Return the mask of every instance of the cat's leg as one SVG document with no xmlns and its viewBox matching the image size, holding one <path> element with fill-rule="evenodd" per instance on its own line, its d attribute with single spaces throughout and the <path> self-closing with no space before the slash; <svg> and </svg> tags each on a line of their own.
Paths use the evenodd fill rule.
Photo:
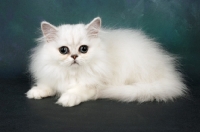
<svg viewBox="0 0 200 132">
<path fill-rule="evenodd" d="M 41 99 L 45 97 L 52 96 L 54 96 L 56 93 L 56 91 L 48 86 L 43 84 L 38 84 L 37 86 L 33 86 L 27 93 L 26 92 L 27 98 L 32 99 Z"/>
<path fill-rule="evenodd" d="M 96 91 L 96 89 L 95 88 L 79 87 L 74 87 L 76 88 L 72 88 L 70 89 L 66 92 L 62 94 L 61 95 L 61 96 L 56 103 L 63 106 L 64 107 L 70 107 L 80 104 L 80 103 L 88 100 L 92 100 L 95 99 Z"/>
</svg>

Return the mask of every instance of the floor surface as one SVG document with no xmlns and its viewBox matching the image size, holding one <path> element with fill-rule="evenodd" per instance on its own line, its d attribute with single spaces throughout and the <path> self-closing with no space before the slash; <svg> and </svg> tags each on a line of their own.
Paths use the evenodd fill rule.
<svg viewBox="0 0 200 132">
<path fill-rule="evenodd" d="M 196 87 L 196 91 L 193 91 L 190 97 L 182 99 L 178 99 L 173 102 L 161 103 L 154 102 L 150 102 L 139 104 L 135 102 L 131 103 L 123 103 L 114 101 L 106 100 L 101 100 L 85 102 L 75 107 L 69 108 L 65 108 L 56 104 L 56 97 L 48 98 L 40 100 L 30 100 L 25 97 L 25 93 L 30 87 L 29 81 L 21 79 L 17 79 L 15 80 L 0 80 L 0 132 L 12 132 L 10 131 L 20 132 L 24 131 L 31 132 L 62 132 L 66 131 L 70 132 L 74 132 L 78 131 L 83 132 L 127 132 L 131 131 L 142 132 L 186 132 L 200 132 L 200 94 L 199 90 L 200 87 Z"/>
</svg>

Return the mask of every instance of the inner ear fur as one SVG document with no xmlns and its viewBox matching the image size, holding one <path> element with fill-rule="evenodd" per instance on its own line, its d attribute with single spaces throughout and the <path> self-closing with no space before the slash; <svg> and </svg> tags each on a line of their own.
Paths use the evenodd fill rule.
<svg viewBox="0 0 200 132">
<path fill-rule="evenodd" d="M 49 42 L 54 41 L 57 36 L 57 32 L 58 32 L 57 28 L 53 25 L 45 21 L 44 21 L 42 22 L 41 23 L 41 29 L 44 36 L 47 42 Z"/>
<path fill-rule="evenodd" d="M 95 18 L 94 18 L 86 27 L 88 34 L 89 37 L 98 37 L 98 34 L 100 30 L 101 26 L 101 18 L 99 17 Z"/>
</svg>

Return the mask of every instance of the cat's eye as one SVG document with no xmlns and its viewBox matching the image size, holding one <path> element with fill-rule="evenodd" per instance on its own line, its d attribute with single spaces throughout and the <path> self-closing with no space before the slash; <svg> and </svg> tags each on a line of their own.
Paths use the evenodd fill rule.
<svg viewBox="0 0 200 132">
<path fill-rule="evenodd" d="M 68 54 L 69 52 L 69 51 L 68 47 L 64 46 L 63 46 L 59 48 L 59 52 L 62 54 Z"/>
<path fill-rule="evenodd" d="M 86 45 L 81 45 L 79 48 L 79 52 L 83 53 L 87 53 L 88 49 L 88 46 Z"/>
</svg>

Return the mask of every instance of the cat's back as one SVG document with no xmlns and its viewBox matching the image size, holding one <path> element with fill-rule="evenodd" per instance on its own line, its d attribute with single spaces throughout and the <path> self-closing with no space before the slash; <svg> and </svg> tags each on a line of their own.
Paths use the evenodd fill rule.
<svg viewBox="0 0 200 132">
<path fill-rule="evenodd" d="M 112 60 L 113 67 L 117 66 L 118 70 L 125 70 L 129 69 L 129 73 L 133 72 L 136 75 L 141 75 L 141 71 L 146 71 L 154 73 L 155 71 L 152 71 L 152 69 L 160 69 L 156 71 L 158 73 L 165 71 L 164 67 L 172 68 L 170 67 L 174 63 L 173 59 L 170 54 L 163 50 L 161 46 L 156 42 L 152 39 L 145 35 L 142 31 L 138 30 L 123 29 L 119 29 L 117 30 L 102 30 L 100 36 L 101 39 L 106 46 L 107 44 L 107 52 L 109 57 L 110 55 L 110 60 Z M 133 71 L 130 70 L 132 69 Z M 139 73 L 136 72 L 138 71 Z"/>
<path fill-rule="evenodd" d="M 121 29 L 111 30 L 104 29 L 100 32 L 99 36 L 100 38 L 103 42 L 107 46 L 110 53 L 118 55 L 122 53 L 125 55 L 123 55 L 124 57 L 132 55 L 133 56 L 143 56 L 147 55 L 147 56 L 151 55 L 151 56 L 155 54 L 156 56 L 162 52 L 162 50 L 161 46 L 151 38 L 146 35 L 140 30 L 125 29 Z"/>
<path fill-rule="evenodd" d="M 120 47 L 118 48 L 123 49 L 125 48 L 127 50 L 132 48 L 136 50 L 137 48 L 137 50 L 141 49 L 146 50 L 144 49 L 149 49 L 149 50 L 157 48 L 157 45 L 159 45 L 155 42 L 141 31 L 142 30 L 126 29 L 117 29 L 113 30 L 107 29 L 102 29 L 99 35 L 102 41 L 105 42 L 108 46 L 115 47 Z"/>
</svg>

